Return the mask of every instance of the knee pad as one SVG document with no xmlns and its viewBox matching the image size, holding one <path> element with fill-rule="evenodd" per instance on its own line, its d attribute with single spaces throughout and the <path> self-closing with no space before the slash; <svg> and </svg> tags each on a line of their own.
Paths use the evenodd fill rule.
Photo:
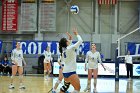
<svg viewBox="0 0 140 93">
<path fill-rule="evenodd" d="M 64 85 L 60 88 L 61 91 L 65 93 L 68 89 L 70 85 L 70 82 L 68 83 L 64 81 Z"/>
<path fill-rule="evenodd" d="M 58 79 L 56 83 L 60 84 L 62 82 L 59 80 Z"/>
</svg>

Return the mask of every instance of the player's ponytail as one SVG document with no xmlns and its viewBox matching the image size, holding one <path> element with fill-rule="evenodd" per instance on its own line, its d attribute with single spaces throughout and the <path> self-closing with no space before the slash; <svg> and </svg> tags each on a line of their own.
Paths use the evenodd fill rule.
<svg viewBox="0 0 140 93">
<path fill-rule="evenodd" d="M 59 42 L 59 51 L 61 54 L 62 57 L 63 49 L 64 48 L 68 47 L 67 46 L 67 39 L 66 38 L 62 38 Z"/>
<path fill-rule="evenodd" d="M 62 52 L 63 52 L 61 44 L 59 42 L 59 51 L 62 57 Z"/>
</svg>

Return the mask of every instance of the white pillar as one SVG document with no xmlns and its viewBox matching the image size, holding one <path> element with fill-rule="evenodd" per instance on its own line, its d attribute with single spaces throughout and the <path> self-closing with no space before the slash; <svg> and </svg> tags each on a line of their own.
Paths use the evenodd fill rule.
<svg viewBox="0 0 140 93">
<path fill-rule="evenodd" d="M 98 34 L 99 30 L 99 13 L 98 4 L 98 0 L 95 0 L 95 34 Z"/>
<path fill-rule="evenodd" d="M 114 26 L 115 30 L 114 28 L 114 34 L 117 35 L 118 23 L 118 2 L 115 6 L 115 11 L 114 20 L 115 18 L 114 22 L 115 20 Z"/>
</svg>

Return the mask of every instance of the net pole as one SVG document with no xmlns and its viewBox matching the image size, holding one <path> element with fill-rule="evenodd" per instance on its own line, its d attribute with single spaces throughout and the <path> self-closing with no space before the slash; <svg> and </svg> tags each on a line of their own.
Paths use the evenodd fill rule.
<svg viewBox="0 0 140 93">
<path fill-rule="evenodd" d="M 118 48 L 117 46 L 118 50 L 118 52 L 117 50 L 118 54 L 117 56 L 119 57 L 120 55 L 120 39 L 118 39 L 117 43 L 118 41 Z"/>
</svg>

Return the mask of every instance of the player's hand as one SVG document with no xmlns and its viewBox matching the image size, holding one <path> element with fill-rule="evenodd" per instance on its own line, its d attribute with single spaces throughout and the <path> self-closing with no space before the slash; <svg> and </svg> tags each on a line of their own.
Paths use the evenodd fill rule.
<svg viewBox="0 0 140 93">
<path fill-rule="evenodd" d="M 71 30 L 73 30 L 74 35 L 78 35 L 78 32 L 76 27 L 75 27 Z"/>
<path fill-rule="evenodd" d="M 101 63 L 101 64 L 103 68 L 105 72 L 106 70 L 105 66 Z"/>
<path fill-rule="evenodd" d="M 69 38 L 69 40 L 72 40 L 72 35 L 71 34 L 67 32 L 68 33 L 66 33 Z"/>
</svg>

